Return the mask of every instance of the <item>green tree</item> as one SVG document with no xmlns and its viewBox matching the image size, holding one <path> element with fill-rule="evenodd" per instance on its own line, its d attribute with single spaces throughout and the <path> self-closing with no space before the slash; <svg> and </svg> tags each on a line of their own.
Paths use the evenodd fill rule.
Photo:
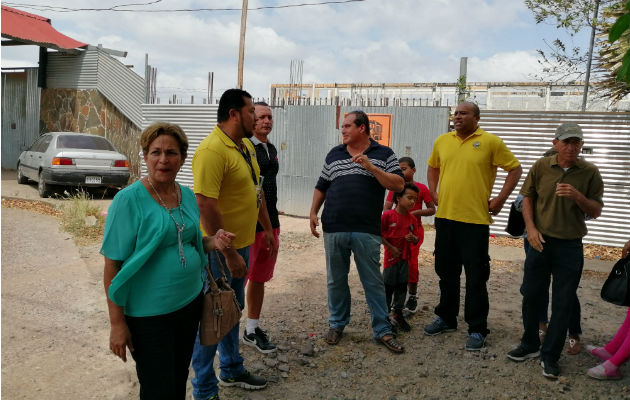
<svg viewBox="0 0 630 400">
<path fill-rule="evenodd" d="M 601 32 L 598 43 L 599 53 L 597 60 L 597 68 L 602 74 L 602 78 L 597 85 L 602 91 L 605 97 L 610 97 L 614 102 L 619 100 L 630 94 L 630 1 L 620 1 L 604 9 L 603 13 L 604 19 L 601 24 Z"/>
</svg>

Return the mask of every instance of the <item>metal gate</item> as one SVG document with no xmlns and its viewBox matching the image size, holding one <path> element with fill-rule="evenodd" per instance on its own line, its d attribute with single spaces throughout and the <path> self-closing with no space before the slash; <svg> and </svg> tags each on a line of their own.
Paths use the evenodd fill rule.
<svg viewBox="0 0 630 400">
<path fill-rule="evenodd" d="M 31 145 L 39 136 L 40 106 L 40 97 L 41 89 L 37 86 L 38 68 L 25 68 L 23 72 L 2 72 L 2 115 L 1 148 L 2 168 L 15 169 L 20 153 Z"/>
</svg>

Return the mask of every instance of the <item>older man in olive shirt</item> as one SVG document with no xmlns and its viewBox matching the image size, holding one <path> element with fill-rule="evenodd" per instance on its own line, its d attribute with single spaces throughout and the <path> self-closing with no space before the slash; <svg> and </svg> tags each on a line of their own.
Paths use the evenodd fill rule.
<svg viewBox="0 0 630 400">
<path fill-rule="evenodd" d="M 565 123 L 557 128 L 553 144 L 558 151 L 557 155 L 541 158 L 532 166 L 521 190 L 523 197 L 523 212 L 530 249 L 527 255 L 521 292 L 523 296 L 523 323 L 525 331 L 518 347 L 507 354 L 511 360 L 520 361 L 540 355 L 544 377 L 556 380 L 559 374 L 558 360 L 564 346 L 573 299 L 580 280 L 583 266 L 583 254 L 582 239 L 586 234 L 585 215 L 596 218 L 600 215 L 603 205 L 602 199 L 604 188 L 602 179 L 597 166 L 578 157 L 583 143 L 583 134 L 579 124 Z M 551 276 L 553 276 L 552 313 L 548 331 L 542 347 L 538 335 L 538 311 L 541 300 L 548 291 Z"/>
</svg>

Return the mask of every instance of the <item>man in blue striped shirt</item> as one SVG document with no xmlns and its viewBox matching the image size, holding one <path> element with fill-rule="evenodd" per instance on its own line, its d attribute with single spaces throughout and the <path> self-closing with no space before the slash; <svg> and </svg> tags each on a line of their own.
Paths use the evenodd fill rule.
<svg viewBox="0 0 630 400">
<path fill-rule="evenodd" d="M 326 336 L 327 343 L 332 345 L 339 344 L 344 328 L 350 322 L 350 290 L 348 284 L 348 276 L 350 264 L 350 252 L 354 253 L 354 257 L 370 311 L 374 338 L 394 353 L 402 353 L 405 349 L 394 337 L 387 317 L 389 312 L 386 302 L 384 285 L 380 269 L 380 219 L 385 188 L 399 193 L 404 186 L 403 175 L 395 154 L 390 148 L 379 144 L 370 137 L 368 115 L 361 111 L 353 111 L 344 117 L 342 125 L 342 144 L 335 147 L 327 154 L 321 175 L 315 187 L 310 215 L 310 225 L 313 236 L 318 237 L 318 213 L 325 200 L 322 220 L 326 257 L 329 318 L 330 328 Z"/>
</svg>

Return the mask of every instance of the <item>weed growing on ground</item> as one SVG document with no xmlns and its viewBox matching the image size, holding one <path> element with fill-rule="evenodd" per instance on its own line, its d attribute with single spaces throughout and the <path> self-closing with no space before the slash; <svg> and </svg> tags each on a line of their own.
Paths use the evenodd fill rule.
<svg viewBox="0 0 630 400">
<path fill-rule="evenodd" d="M 88 245 L 101 241 L 103 235 L 105 219 L 101 213 L 102 211 L 98 206 L 92 203 L 89 194 L 79 189 L 75 194 L 64 192 L 67 203 L 62 206 L 61 226 L 63 230 L 71 234 L 78 245 Z"/>
</svg>

